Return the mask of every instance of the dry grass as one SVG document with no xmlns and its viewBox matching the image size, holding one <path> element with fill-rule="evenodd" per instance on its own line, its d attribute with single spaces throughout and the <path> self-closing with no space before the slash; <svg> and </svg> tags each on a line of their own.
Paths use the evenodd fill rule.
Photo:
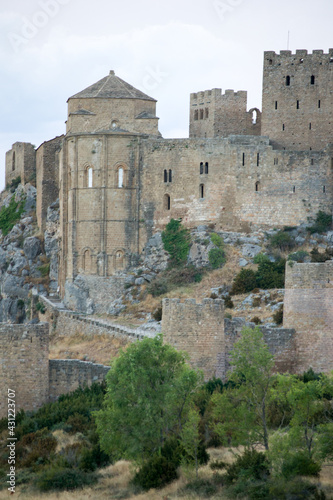
<svg viewBox="0 0 333 500">
<path fill-rule="evenodd" d="M 71 336 L 53 335 L 50 342 L 50 359 L 76 359 L 94 362 L 107 365 L 110 363 L 110 360 L 118 356 L 120 349 L 125 349 L 130 343 L 124 338 L 114 337 L 106 334 L 102 335 L 87 335 L 77 332 L 76 334 Z"/>
</svg>

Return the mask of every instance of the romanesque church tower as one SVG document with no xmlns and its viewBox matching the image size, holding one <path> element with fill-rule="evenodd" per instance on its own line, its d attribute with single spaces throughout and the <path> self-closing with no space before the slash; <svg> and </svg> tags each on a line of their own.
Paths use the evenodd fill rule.
<svg viewBox="0 0 333 500">
<path fill-rule="evenodd" d="M 67 279 L 71 280 L 78 274 L 92 274 L 100 276 L 108 276 L 130 264 L 134 254 L 139 254 L 139 223 L 138 214 L 140 198 L 139 194 L 140 178 L 139 170 L 140 148 L 140 139 L 151 136 L 159 136 L 156 112 L 156 101 L 119 78 L 111 71 L 108 76 L 68 99 L 68 114 L 66 134 L 60 156 L 60 194 L 62 246 L 60 261 L 61 276 L 60 281 L 62 288 Z"/>
</svg>

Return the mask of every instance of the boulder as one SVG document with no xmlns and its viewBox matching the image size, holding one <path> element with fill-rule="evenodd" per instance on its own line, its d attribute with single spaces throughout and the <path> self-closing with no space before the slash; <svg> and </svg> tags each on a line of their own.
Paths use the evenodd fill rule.
<svg viewBox="0 0 333 500">
<path fill-rule="evenodd" d="M 42 253 L 42 245 L 40 239 L 36 237 L 29 237 L 24 240 L 23 248 L 24 252 L 24 253 L 28 260 L 34 260 L 37 256 L 38 255 Z"/>
</svg>

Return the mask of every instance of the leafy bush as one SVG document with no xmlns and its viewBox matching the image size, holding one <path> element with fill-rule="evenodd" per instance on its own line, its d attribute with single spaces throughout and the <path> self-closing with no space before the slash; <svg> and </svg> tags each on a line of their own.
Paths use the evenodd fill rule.
<svg viewBox="0 0 333 500">
<path fill-rule="evenodd" d="M 147 288 L 148 293 L 149 293 L 154 297 L 158 297 L 158 296 L 166 294 L 169 290 L 168 281 L 164 278 L 159 277 L 159 278 L 154 279 Z"/>
<path fill-rule="evenodd" d="M 41 314 L 45 314 L 46 310 L 45 305 L 41 302 L 37 302 L 36 306 L 36 310 L 39 312 L 41 312 Z"/>
<path fill-rule="evenodd" d="M 257 316 L 256 316 L 252 318 L 251 321 L 251 322 L 256 324 L 257 325 L 261 324 L 262 323 L 261 319 Z"/>
<path fill-rule="evenodd" d="M 19 176 L 12 180 L 10 184 L 8 183 L 6 186 L 7 191 L 8 189 L 13 193 L 21 182 L 21 177 Z"/>
<path fill-rule="evenodd" d="M 292 261 L 300 263 L 303 263 L 308 256 L 309 256 L 308 252 L 301 250 L 288 255 L 288 261 Z"/>
<path fill-rule="evenodd" d="M 230 294 L 231 295 L 235 295 L 250 292 L 257 286 L 256 274 L 253 270 L 249 269 L 242 269 L 239 273 L 234 280 Z"/>
<path fill-rule="evenodd" d="M 252 450 L 248 449 L 241 455 L 237 458 L 235 462 L 227 466 L 227 472 L 225 479 L 227 484 L 232 484 L 240 478 L 247 478 L 253 480 L 260 480 L 264 479 L 268 477 L 270 473 L 269 468 L 269 464 L 266 457 L 264 453 L 258 452 L 256 450 Z"/>
<path fill-rule="evenodd" d="M 217 460 L 216 461 L 212 461 L 209 465 L 212 470 L 218 470 L 225 469 L 227 466 L 226 462 L 221 461 Z"/>
<path fill-rule="evenodd" d="M 103 451 L 101 449 L 99 444 L 95 444 L 92 448 L 84 448 L 81 454 L 79 465 L 79 469 L 86 471 L 93 471 L 97 468 L 101 467 L 105 467 L 107 465 L 111 462 L 110 456 Z"/>
<path fill-rule="evenodd" d="M 254 257 L 253 262 L 256 264 L 260 264 L 264 262 L 271 262 L 269 257 L 266 254 L 260 253 Z"/>
<path fill-rule="evenodd" d="M 76 469 L 72 469 L 57 467 L 51 467 L 39 473 L 35 480 L 35 484 L 39 490 L 43 492 L 53 490 L 61 491 L 68 490 L 72 490 L 97 483 L 98 479 L 98 475 L 94 473 L 86 473 L 83 471 Z"/>
<path fill-rule="evenodd" d="M 256 274 L 256 282 L 258 287 L 262 289 L 280 288 L 284 288 L 285 274 L 285 259 L 281 259 L 276 262 L 263 262 L 258 266 L 258 270 Z"/>
<path fill-rule="evenodd" d="M 326 496 L 322 490 L 318 490 L 315 484 L 311 484 L 311 483 L 300 478 L 295 478 L 291 480 L 287 480 L 283 478 L 279 477 L 269 482 L 269 494 L 267 498 L 271 498 L 275 500 L 279 500 L 294 499 L 296 500 L 301 499 L 325 500 Z"/>
<path fill-rule="evenodd" d="M 170 254 L 171 262 L 172 266 L 180 266 L 186 262 L 190 247 L 190 234 L 189 230 L 182 226 L 181 222 L 179 220 L 171 219 L 171 221 L 167 224 L 165 229 L 162 233 L 162 239 L 165 250 Z"/>
<path fill-rule="evenodd" d="M 47 263 L 43 265 L 38 267 L 38 269 L 41 273 L 42 277 L 45 277 L 49 275 L 50 267 L 50 263 Z"/>
<path fill-rule="evenodd" d="M 164 456 L 160 456 L 154 455 L 151 459 L 147 460 L 137 473 L 135 475 L 133 479 L 133 485 L 139 486 L 145 490 L 149 490 L 151 488 L 160 488 L 178 478 L 176 467 L 174 463 L 167 460 Z"/>
<path fill-rule="evenodd" d="M 213 269 L 217 269 L 223 266 L 223 265 L 226 261 L 225 254 L 224 250 L 221 248 L 214 248 L 209 251 L 208 256 L 209 262 L 211 266 Z"/>
<path fill-rule="evenodd" d="M 323 211 L 319 211 L 316 216 L 316 217 L 315 221 L 313 225 L 308 227 L 307 229 L 311 234 L 316 233 L 322 233 L 326 231 L 331 227 L 332 223 L 332 216 L 331 214 L 327 214 Z"/>
<path fill-rule="evenodd" d="M 211 241 L 216 247 L 221 248 L 224 246 L 223 238 L 218 235 L 219 234 L 213 233 L 212 233 L 210 237 Z"/>
<path fill-rule="evenodd" d="M 319 476 L 321 465 L 310 458 L 307 454 L 300 452 L 296 454 L 290 455 L 287 457 L 285 459 L 282 466 L 282 474 L 286 479 L 298 476 Z"/>
<path fill-rule="evenodd" d="M 14 195 L 10 201 L 8 207 L 2 206 L 0 213 L 0 228 L 4 236 L 5 236 L 9 233 L 16 223 L 21 217 L 24 211 L 25 201 L 20 201 L 16 202 Z"/>
<path fill-rule="evenodd" d="M 295 246 L 295 241 L 293 237 L 287 232 L 283 231 L 280 231 L 272 236 L 271 235 L 270 242 L 270 246 L 273 248 L 277 248 L 281 250 L 281 251 L 285 251 L 291 249 Z"/>
<path fill-rule="evenodd" d="M 278 325 L 282 325 L 283 323 L 283 306 L 281 306 L 278 311 L 277 311 L 273 314 L 273 318 L 274 322 Z"/>
<path fill-rule="evenodd" d="M 327 252 L 322 253 L 321 254 L 317 248 L 312 248 L 314 249 L 310 252 L 311 258 L 311 262 L 326 262 L 326 261 L 331 259 L 331 256 L 327 254 Z"/>
</svg>

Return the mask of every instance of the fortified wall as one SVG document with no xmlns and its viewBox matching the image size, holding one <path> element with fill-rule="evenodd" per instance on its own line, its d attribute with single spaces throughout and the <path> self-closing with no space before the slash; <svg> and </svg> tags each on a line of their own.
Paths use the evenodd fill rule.
<svg viewBox="0 0 333 500">
<path fill-rule="evenodd" d="M 254 323 L 249 323 L 240 317 L 230 320 L 224 318 L 224 300 L 204 299 L 203 304 L 196 304 L 195 299 L 187 299 L 183 303 L 178 299 L 163 299 L 162 330 L 164 334 L 164 340 L 178 349 L 188 352 L 190 356 L 190 362 L 193 367 L 203 370 L 205 380 L 215 377 L 226 381 L 227 373 L 231 367 L 230 363 L 232 350 L 236 341 L 240 338 L 242 329 L 246 327 L 255 328 Z M 260 327 L 267 345 L 275 360 L 275 370 L 282 373 L 287 372 L 291 373 L 295 372 L 296 353 L 295 344 L 296 335 L 294 328 L 274 328 Z"/>
<path fill-rule="evenodd" d="M 328 261 L 324 263 L 295 263 L 292 267 L 287 264 L 286 271 L 284 313 L 284 328 L 294 327 L 296 331 L 296 369 L 299 373 L 311 367 L 316 371 L 326 372 L 333 369 L 333 261 Z"/>
</svg>

